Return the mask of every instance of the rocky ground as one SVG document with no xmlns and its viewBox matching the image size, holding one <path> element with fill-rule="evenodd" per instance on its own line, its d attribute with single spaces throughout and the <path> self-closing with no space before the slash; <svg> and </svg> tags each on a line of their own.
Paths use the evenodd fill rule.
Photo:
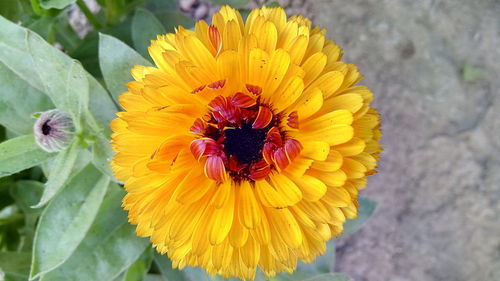
<svg viewBox="0 0 500 281">
<path fill-rule="evenodd" d="M 321 0 L 312 2 L 312 12 L 317 23 L 328 29 L 328 33 L 345 51 L 344 59 L 359 66 L 365 78 L 362 82 L 370 87 L 376 95 L 375 106 L 382 112 L 385 149 L 378 174 L 372 177 L 368 188 L 361 194 L 380 202 L 375 215 L 361 231 L 339 243 L 336 270 L 352 275 L 356 281 L 438 281 L 481 281 L 500 280 L 500 79 L 500 1 L 486 0 L 471 1 L 441 0 L 398 1 L 394 0 Z"/>
</svg>

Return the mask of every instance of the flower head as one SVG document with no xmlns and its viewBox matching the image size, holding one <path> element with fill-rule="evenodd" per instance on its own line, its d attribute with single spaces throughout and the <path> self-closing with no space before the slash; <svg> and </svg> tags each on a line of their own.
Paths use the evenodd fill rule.
<svg viewBox="0 0 500 281">
<path fill-rule="evenodd" d="M 48 152 L 58 152 L 67 148 L 72 142 L 75 133 L 75 129 L 72 118 L 69 114 L 59 110 L 54 109 L 48 111 L 42 112 L 36 121 L 33 128 L 36 142 L 42 149 Z"/>
<path fill-rule="evenodd" d="M 135 80 L 127 85 L 129 90 L 120 97 L 120 103 L 124 109 L 112 123 L 115 156 L 111 164 L 117 177 L 125 182 L 127 193 L 122 206 L 129 211 L 129 221 L 137 226 L 137 235 L 149 237 L 159 252 L 168 254 L 175 267 L 200 266 L 212 274 L 252 279 L 258 266 L 270 277 L 281 271 L 293 272 L 299 259 L 309 263 L 325 252 L 327 240 L 340 234 L 345 219 L 356 217 L 358 191 L 366 186 L 366 177 L 375 172 L 380 145 L 379 115 L 370 105 L 374 95 L 364 86 L 354 86 L 361 78 L 356 67 L 339 61 L 343 51 L 332 41 L 325 38 L 326 31 L 316 27 L 311 30 L 311 22 L 301 16 L 287 18 L 282 8 L 265 8 L 253 10 L 244 24 L 239 12 L 225 5 L 213 16 L 212 25 L 200 20 L 192 31 L 179 27 L 174 34 L 161 35 L 148 49 L 156 67 L 137 66 L 131 71 Z"/>
</svg>

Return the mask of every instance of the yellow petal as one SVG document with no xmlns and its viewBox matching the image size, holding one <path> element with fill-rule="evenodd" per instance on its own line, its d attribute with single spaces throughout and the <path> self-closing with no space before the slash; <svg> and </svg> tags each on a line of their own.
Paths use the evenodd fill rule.
<svg viewBox="0 0 500 281">
<path fill-rule="evenodd" d="M 238 210 L 240 222 L 242 225 L 249 229 L 254 229 L 260 222 L 260 208 L 255 197 L 254 192 L 248 181 L 243 181 L 240 185 L 238 205 Z"/>
<path fill-rule="evenodd" d="M 302 135 L 298 136 L 299 140 L 302 144 L 302 141 L 306 142 L 310 141 L 314 141 L 319 139 L 323 140 L 329 144 L 330 146 L 337 145 L 347 142 L 353 138 L 354 132 L 354 128 L 348 125 L 331 125 L 320 129 L 310 131 L 306 131 L 307 133 L 306 135 Z"/>
<path fill-rule="evenodd" d="M 240 222 L 239 216 L 238 212 L 234 212 L 233 222 L 232 225 L 231 229 L 229 233 L 229 241 L 233 247 L 238 248 L 242 247 L 247 241 L 248 237 L 249 237 L 249 233 L 248 229 L 243 226 Z M 238 205 L 239 203 L 237 198 L 235 204 Z"/>
<path fill-rule="evenodd" d="M 343 144 L 334 147 L 334 149 L 340 153 L 344 156 L 351 156 L 360 154 L 365 149 L 366 145 L 364 141 L 359 138 L 355 137 L 354 136 L 351 140 Z"/>
<path fill-rule="evenodd" d="M 325 100 L 324 104 L 324 108 L 329 111 L 331 111 L 343 109 L 348 110 L 352 113 L 354 113 L 358 110 L 363 106 L 363 98 L 358 94 L 341 94 L 343 95 L 336 96 L 330 99 Z"/>
<path fill-rule="evenodd" d="M 351 125 L 353 121 L 352 113 L 346 110 L 336 110 L 320 116 L 309 120 L 305 122 L 300 124 L 302 130 L 315 130 L 337 124 Z"/>
<path fill-rule="evenodd" d="M 274 229 L 287 245 L 291 248 L 298 248 L 302 242 L 302 235 L 299 224 L 298 224 L 296 219 L 288 209 L 279 209 L 267 208 L 266 211 L 272 224 L 271 225 Z"/>
<path fill-rule="evenodd" d="M 309 88 L 304 91 L 302 95 L 297 99 L 296 103 L 292 106 L 291 110 L 296 110 L 299 118 L 299 120 L 305 120 L 317 112 L 322 107 L 323 103 L 323 94 L 319 88 Z"/>
<path fill-rule="evenodd" d="M 262 208 L 259 208 L 260 216 L 262 221 L 258 224 L 256 228 L 250 231 L 251 234 L 254 239 L 261 245 L 265 245 L 269 244 L 271 232 L 270 234 L 270 228 L 268 220 L 266 215 Z"/>
<path fill-rule="evenodd" d="M 253 238 L 249 238 L 244 246 L 239 250 L 240 256 L 243 262 L 247 267 L 251 268 L 255 268 L 259 260 L 260 256 L 260 246 Z"/>
<path fill-rule="evenodd" d="M 222 243 L 225 240 L 231 229 L 233 221 L 234 207 L 235 196 L 234 191 L 230 191 L 228 198 L 220 209 L 215 209 L 208 225 L 208 238 L 211 244 L 214 245 Z M 215 206 L 212 207 L 215 208 Z"/>
<path fill-rule="evenodd" d="M 325 54 L 321 52 L 319 52 L 314 54 L 307 59 L 302 66 L 306 74 L 304 78 L 304 83 L 306 87 L 321 74 L 326 64 L 327 60 L 327 58 Z"/>
<path fill-rule="evenodd" d="M 312 168 L 322 171 L 327 172 L 332 172 L 336 171 L 341 168 L 343 162 L 343 158 L 341 154 L 339 152 L 332 150 L 325 161 L 316 161 L 312 164 Z"/>
<path fill-rule="evenodd" d="M 348 192 L 342 187 L 329 187 L 325 195 L 322 199 L 324 202 L 331 206 L 338 207 L 347 207 L 351 201 L 352 200 Z"/>
<path fill-rule="evenodd" d="M 330 146 L 327 142 L 323 141 L 318 141 L 312 140 L 310 141 L 300 141 L 303 145 L 303 150 L 301 151 L 301 155 L 308 158 L 319 161 L 324 161 L 327 157 L 330 152 Z"/>
<path fill-rule="evenodd" d="M 312 169 L 307 172 L 307 173 L 317 178 L 322 181 L 329 186 L 342 186 L 345 182 L 347 178 L 346 174 L 345 173 L 342 169 L 340 169 L 334 172 L 324 172 L 313 169 Z"/>
<path fill-rule="evenodd" d="M 298 77 L 294 77 L 287 82 L 284 87 L 282 91 L 278 91 L 273 97 L 277 97 L 276 98 L 273 103 L 273 108 L 278 112 L 285 110 L 288 106 L 292 105 L 302 93 L 304 89 L 304 85 L 302 79 Z"/>
<path fill-rule="evenodd" d="M 311 201 L 316 201 L 320 199 L 325 193 L 328 187 L 323 182 L 316 178 L 312 176 L 308 175 L 304 175 L 301 177 L 296 177 L 292 178 L 296 185 L 301 189 L 304 199 Z"/>
<path fill-rule="evenodd" d="M 292 161 L 284 171 L 288 174 L 289 174 L 296 177 L 301 177 L 311 166 L 313 162 L 313 160 L 302 157 L 299 156 Z"/>
<path fill-rule="evenodd" d="M 255 188 L 258 196 L 260 200 L 265 206 L 272 207 L 281 208 L 289 206 L 286 200 L 281 196 L 279 194 L 274 187 L 269 184 L 266 180 L 260 180 L 255 182 Z"/>
<path fill-rule="evenodd" d="M 302 193 L 298 186 L 294 183 L 286 176 L 282 174 L 270 174 L 269 179 L 271 184 L 276 190 L 279 197 L 283 198 L 287 206 L 291 206 L 299 202 L 302 198 Z"/>
<path fill-rule="evenodd" d="M 364 165 L 357 161 L 349 158 L 344 158 L 344 163 L 343 161 L 342 169 L 346 174 L 348 178 L 359 178 L 364 177 L 367 171 L 367 169 Z"/>
</svg>

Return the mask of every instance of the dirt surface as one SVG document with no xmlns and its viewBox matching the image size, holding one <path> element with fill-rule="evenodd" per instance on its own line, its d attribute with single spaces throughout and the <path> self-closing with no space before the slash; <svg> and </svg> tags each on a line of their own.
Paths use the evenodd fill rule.
<svg viewBox="0 0 500 281">
<path fill-rule="evenodd" d="M 382 114 L 385 149 L 378 174 L 370 178 L 369 187 L 361 194 L 380 202 L 375 215 L 361 231 L 346 239 L 339 241 L 336 270 L 349 274 L 357 281 L 424 281 L 428 280 L 465 281 L 489 281 L 500 280 L 500 82 L 500 2 L 491 0 L 466 1 L 462 0 L 421 0 L 417 1 L 373 0 L 369 1 L 317 0 L 311 2 L 315 22 L 328 29 L 328 34 L 344 49 L 346 61 L 357 64 L 365 76 L 363 83 L 369 86 L 376 95 L 375 104 Z"/>
</svg>

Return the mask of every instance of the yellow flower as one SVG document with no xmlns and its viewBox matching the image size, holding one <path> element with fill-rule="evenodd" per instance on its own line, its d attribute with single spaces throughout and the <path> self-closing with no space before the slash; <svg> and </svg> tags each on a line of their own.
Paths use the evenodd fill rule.
<svg viewBox="0 0 500 281">
<path fill-rule="evenodd" d="M 375 172 L 380 145 L 379 114 L 369 106 L 374 96 L 366 86 L 354 86 L 361 78 L 356 66 L 340 62 L 342 51 L 333 41 L 325 38 L 326 31 L 317 27 L 311 29 L 311 21 L 301 16 L 287 18 L 282 8 L 265 8 L 252 10 L 245 24 L 237 11 L 225 5 L 213 18 L 211 27 L 204 20 L 197 23 L 193 32 L 179 27 L 174 34 L 161 35 L 150 45 L 149 52 L 155 63 L 155 67 L 136 66 L 131 70 L 135 81 L 128 83 L 128 91 L 119 98 L 124 111 L 111 124 L 113 131 L 112 144 L 116 153 L 112 165 L 117 178 L 125 182 L 126 195 L 122 206 L 129 211 L 129 221 L 137 226 L 137 235 L 150 238 L 159 253 L 167 253 L 175 267 L 199 266 L 211 273 L 253 280 L 257 266 L 269 277 L 282 271 L 293 272 L 298 261 L 311 262 L 326 249 L 325 243 L 342 232 L 342 226 L 347 218 L 356 218 L 358 190 L 365 188 L 367 176 Z"/>
</svg>

